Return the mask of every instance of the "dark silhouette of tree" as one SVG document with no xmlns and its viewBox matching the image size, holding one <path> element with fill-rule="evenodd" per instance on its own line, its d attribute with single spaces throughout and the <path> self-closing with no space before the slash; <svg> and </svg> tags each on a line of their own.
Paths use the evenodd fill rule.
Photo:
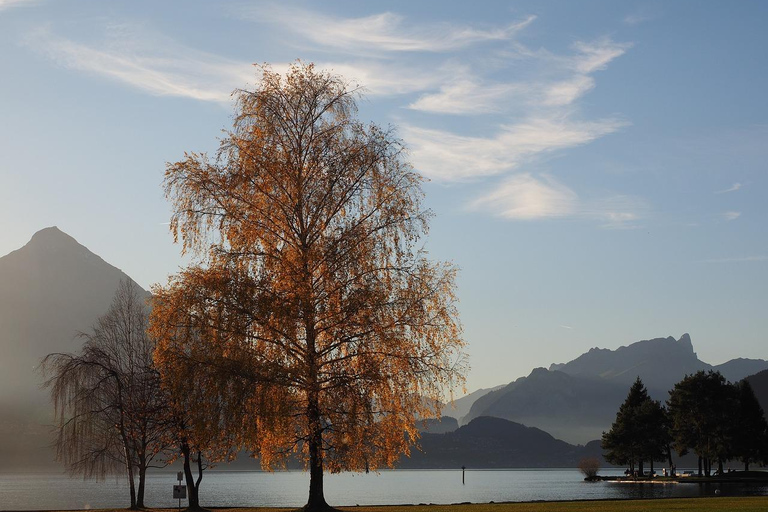
<svg viewBox="0 0 768 512">
<path fill-rule="evenodd" d="M 152 363 L 154 344 L 147 335 L 147 310 L 133 281 L 122 281 L 107 313 L 100 317 L 90 333 L 81 334 L 84 344 L 79 354 L 50 354 L 43 361 L 43 370 L 48 378 L 45 385 L 49 388 L 54 406 L 57 425 L 56 449 L 58 459 L 64 462 L 69 472 L 89 478 L 104 478 L 107 474 L 126 472 L 129 483 L 131 509 L 144 508 L 146 470 L 161 460 L 158 456 L 165 448 L 164 397 L 161 389 L 159 376 Z"/>
<path fill-rule="evenodd" d="M 167 167 L 165 185 L 174 210 L 170 228 L 185 250 L 196 254 L 200 261 L 171 279 L 167 287 L 154 289 L 153 332 L 159 341 L 158 362 L 166 380 L 186 379 L 209 396 L 203 402 L 223 404 L 223 429 L 236 432 L 240 443 L 259 457 L 263 467 L 279 466 L 292 453 L 304 458 L 311 474 L 307 510 L 328 510 L 323 491 L 323 471 L 364 470 L 394 464 L 419 436 L 415 418 L 435 413 L 425 404 L 443 399 L 444 390 L 463 383 L 463 342 L 455 301 L 454 266 L 429 261 L 417 245 L 427 230 L 430 214 L 421 208 L 421 178 L 404 159 L 402 145 L 389 131 L 357 121 L 355 95 L 343 79 L 298 62 L 283 76 L 265 68 L 257 91 L 239 91 L 234 130 L 223 139 L 215 162 L 197 153 Z"/>
<path fill-rule="evenodd" d="M 638 474 L 643 475 L 643 465 L 644 459 L 650 461 L 650 471 L 653 472 L 653 461 L 666 460 L 669 456 L 670 435 L 669 430 L 669 421 L 665 410 L 659 402 L 651 399 L 639 376 L 631 387 L 626 400 L 620 407 L 616 419 L 609 431 L 603 433 L 602 446 L 605 451 L 604 456 L 611 463 L 621 465 L 628 465 L 631 472 L 635 471 L 635 462 L 638 461 Z"/>
<path fill-rule="evenodd" d="M 733 437 L 735 444 L 733 451 L 736 457 L 744 463 L 744 470 L 748 472 L 750 463 L 766 463 L 768 459 L 768 424 L 765 419 L 764 412 L 760 405 L 750 384 L 746 379 L 734 384 L 738 405 L 738 416 L 732 421 L 735 431 Z"/>
<path fill-rule="evenodd" d="M 680 455 L 692 450 L 699 458 L 699 476 L 710 476 L 712 463 L 717 462 L 721 473 L 723 463 L 734 455 L 734 425 L 738 416 L 738 403 L 734 387 L 728 384 L 723 376 L 718 372 L 711 371 L 707 372 L 701 371 L 688 376 L 674 386 L 667 403 L 672 425 L 673 445 Z"/>
</svg>

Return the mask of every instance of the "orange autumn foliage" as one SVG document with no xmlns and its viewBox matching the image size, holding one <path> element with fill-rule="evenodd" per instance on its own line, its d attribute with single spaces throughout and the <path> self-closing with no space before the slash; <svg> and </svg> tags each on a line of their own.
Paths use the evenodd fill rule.
<svg viewBox="0 0 768 512">
<path fill-rule="evenodd" d="M 234 129 L 223 138 L 216 159 L 195 152 L 166 167 L 165 190 L 174 210 L 170 228 L 185 251 L 197 257 L 196 262 L 170 279 L 166 287 L 156 287 L 150 329 L 157 342 L 156 363 L 170 389 L 193 395 L 203 411 L 197 431 L 237 433 L 237 442 L 260 458 L 265 469 L 279 466 L 290 453 L 304 457 L 311 472 L 309 508 L 323 508 L 322 471 L 365 470 L 394 465 L 418 438 L 416 418 L 436 415 L 432 404 L 463 385 L 466 366 L 455 294 L 455 266 L 430 261 L 418 245 L 428 230 L 429 212 L 422 209 L 421 178 L 405 160 L 401 142 L 389 131 L 357 121 L 356 93 L 342 78 L 296 62 L 284 76 L 265 68 L 257 91 L 238 91 Z"/>
</svg>

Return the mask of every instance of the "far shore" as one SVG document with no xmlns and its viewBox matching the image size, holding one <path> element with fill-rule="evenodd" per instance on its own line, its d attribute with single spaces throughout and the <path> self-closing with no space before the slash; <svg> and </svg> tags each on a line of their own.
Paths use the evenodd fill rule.
<svg viewBox="0 0 768 512">
<path fill-rule="evenodd" d="M 433 504 L 338 507 L 340 511 L 349 512 L 591 512 L 595 511 L 616 512 L 692 511 L 715 512 L 764 512 L 768 507 L 768 496 L 739 497 L 717 496 L 713 497 L 648 499 L 638 500 L 592 500 L 479 503 L 473 504 L 467 503 L 444 505 Z M 296 508 L 246 507 L 209 507 L 210 512 L 298 512 Z M 113 509 L 25 511 L 23 512 L 127 512 L 125 508 Z M 178 508 L 145 508 L 145 512 L 177 512 Z"/>
</svg>

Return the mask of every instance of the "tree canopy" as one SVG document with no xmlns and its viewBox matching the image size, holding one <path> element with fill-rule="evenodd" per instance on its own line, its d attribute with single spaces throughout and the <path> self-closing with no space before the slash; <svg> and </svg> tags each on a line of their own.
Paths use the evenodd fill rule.
<svg viewBox="0 0 768 512">
<path fill-rule="evenodd" d="M 222 413 L 211 428 L 237 431 L 239 443 L 259 457 L 264 467 L 275 467 L 293 453 L 305 459 L 310 471 L 309 509 L 326 509 L 322 486 L 323 471 L 362 470 L 393 465 L 419 436 L 414 419 L 436 413 L 428 404 L 444 399 L 444 393 L 462 385 L 465 367 L 460 323 L 455 305 L 455 266 L 429 260 L 419 245 L 427 232 L 430 213 L 422 208 L 422 179 L 404 159 L 404 147 L 391 131 L 357 121 L 356 91 L 339 76 L 316 70 L 311 64 L 295 63 L 284 76 L 263 67 L 260 85 L 255 91 L 238 91 L 234 127 L 223 139 L 215 159 L 195 152 L 166 167 L 165 189 L 174 209 L 170 227 L 184 250 L 196 256 L 196 262 L 156 289 L 151 329 L 159 344 L 156 358 L 165 378 L 199 388 L 201 403 L 219 403 Z"/>
</svg>

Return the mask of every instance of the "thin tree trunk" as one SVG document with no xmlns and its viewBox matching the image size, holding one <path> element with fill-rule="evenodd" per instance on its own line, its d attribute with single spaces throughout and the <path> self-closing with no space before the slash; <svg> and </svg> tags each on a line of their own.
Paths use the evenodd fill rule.
<svg viewBox="0 0 768 512">
<path fill-rule="evenodd" d="M 702 477 L 703 476 L 702 465 L 703 461 L 702 460 L 702 456 L 699 456 L 698 459 L 698 477 Z"/>
<path fill-rule="evenodd" d="M 644 473 L 644 471 L 643 460 L 641 459 L 639 460 L 638 469 L 638 476 L 642 477 Z"/>
<path fill-rule="evenodd" d="M 718 473 L 721 477 L 724 474 L 723 461 L 722 459 L 718 459 Z"/>
<path fill-rule="evenodd" d="M 649 475 L 652 479 L 653 477 L 654 466 L 653 463 L 653 458 L 650 459 L 649 471 Z"/>
<path fill-rule="evenodd" d="M 146 474 L 146 457 L 142 454 L 139 458 L 139 481 L 136 504 L 136 508 L 145 508 L 144 499 L 145 492 Z"/>
</svg>

